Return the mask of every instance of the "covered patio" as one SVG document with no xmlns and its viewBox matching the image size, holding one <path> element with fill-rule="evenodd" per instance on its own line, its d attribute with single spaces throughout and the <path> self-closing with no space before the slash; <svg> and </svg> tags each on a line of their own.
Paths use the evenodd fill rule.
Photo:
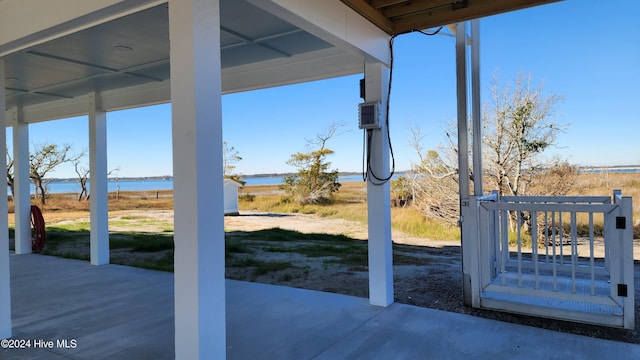
<svg viewBox="0 0 640 360">
<path fill-rule="evenodd" d="M 442 359 L 465 359 L 600 358 L 631 359 L 640 357 L 640 346 L 557 332 L 465 315 L 400 304 L 383 307 L 371 307 L 366 299 L 322 292 L 245 282 L 226 281 L 226 300 L 227 358 L 232 359 L 328 359 L 350 358 L 411 359 L 419 358 Z M 82 261 L 32 254 L 11 256 L 14 339 L 32 339 L 31 349 L 0 349 L 0 359 L 18 359 L 173 359 L 174 354 L 173 274 L 116 265 L 94 266 Z M 35 348 L 32 343 L 37 340 L 54 341 L 53 348 Z M 57 340 L 66 341 L 67 347 L 57 347 Z"/>
</svg>

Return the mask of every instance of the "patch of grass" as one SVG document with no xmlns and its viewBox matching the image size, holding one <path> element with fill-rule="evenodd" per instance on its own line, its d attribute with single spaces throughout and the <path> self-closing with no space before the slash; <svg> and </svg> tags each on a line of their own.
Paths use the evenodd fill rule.
<svg viewBox="0 0 640 360">
<path fill-rule="evenodd" d="M 172 235 L 149 233 L 120 233 L 110 235 L 110 248 L 114 249 L 131 248 L 131 251 L 136 252 L 155 252 L 167 250 L 172 250 L 174 245 L 173 237 Z"/>
<path fill-rule="evenodd" d="M 167 226 L 171 226 L 170 222 L 165 220 L 147 219 L 143 217 L 138 217 L 137 220 L 128 221 L 126 220 L 115 220 L 109 221 L 109 226 L 124 227 L 135 225 L 137 224 L 144 225 L 150 225 Z"/>
<path fill-rule="evenodd" d="M 460 229 L 456 226 L 450 226 L 434 220 L 426 219 L 420 211 L 414 208 L 393 208 L 391 212 L 392 218 L 392 228 L 403 232 L 413 236 L 421 237 L 436 240 L 460 240 Z"/>
<path fill-rule="evenodd" d="M 128 215 L 124 215 L 126 216 L 121 216 L 121 219 L 126 220 L 131 220 L 141 219 L 145 218 L 141 216 Z"/>
<path fill-rule="evenodd" d="M 532 238 L 530 234 L 529 233 L 521 232 L 521 246 L 530 248 L 532 243 Z M 508 235 L 508 242 L 510 246 L 516 246 L 518 245 L 517 232 L 514 232 L 510 231 Z"/>
<path fill-rule="evenodd" d="M 365 246 L 360 246 L 356 244 L 350 245 L 336 245 L 321 243 L 316 244 L 304 245 L 295 249 L 295 252 L 302 254 L 308 257 L 319 257 L 334 256 L 341 257 L 346 256 L 367 254 L 367 250 Z"/>
<path fill-rule="evenodd" d="M 292 267 L 292 263 L 288 261 L 270 261 L 266 262 L 262 262 L 254 271 L 254 275 L 262 275 L 266 274 L 270 272 L 283 270 L 288 269 Z"/>
<path fill-rule="evenodd" d="M 240 242 L 236 242 L 226 241 L 225 244 L 225 249 L 227 253 L 252 253 L 255 252 L 251 249 L 250 249 L 248 245 Z"/>
<path fill-rule="evenodd" d="M 80 254 L 72 252 L 66 252 L 62 253 L 56 253 L 55 256 L 61 257 L 64 258 L 80 260 L 89 261 L 90 259 L 90 255 L 86 254 Z M 48 254 L 43 251 L 43 254 L 48 255 L 52 255 L 54 254 Z"/>
<path fill-rule="evenodd" d="M 252 202 L 254 201 L 256 196 L 252 194 L 242 194 L 238 196 L 238 200 L 241 201 Z"/>
<path fill-rule="evenodd" d="M 229 261 L 228 264 L 229 267 L 237 267 L 242 268 L 249 267 L 253 267 L 253 273 L 257 276 L 266 274 L 272 272 L 288 269 L 292 267 L 292 263 L 288 261 L 267 261 L 256 259 L 252 257 L 245 257 L 241 258 L 234 258 Z"/>
<path fill-rule="evenodd" d="M 112 263 L 154 270 L 170 272 L 174 271 L 174 251 L 170 251 L 161 258 L 159 259 L 147 259 L 139 261 L 134 261 L 133 263 L 125 261 L 114 260 Z"/>
<path fill-rule="evenodd" d="M 76 244 L 80 247 L 82 242 L 88 243 L 90 234 L 88 230 L 69 230 L 59 227 L 49 227 L 45 229 L 47 238 L 43 253 L 49 255 L 58 255 L 57 252 L 62 245 Z"/>
<path fill-rule="evenodd" d="M 353 239 L 344 235 L 337 235 L 318 233 L 303 233 L 296 231 L 282 229 L 278 227 L 248 232 L 240 231 L 231 231 L 226 233 L 227 239 L 260 240 L 285 242 L 292 241 L 318 241 L 341 242 L 353 241 Z"/>
<path fill-rule="evenodd" d="M 368 256 L 365 252 L 365 254 L 351 254 L 337 258 L 329 259 L 324 260 L 323 263 L 328 264 L 340 264 L 348 266 L 350 271 L 366 271 L 368 267 Z"/>
<path fill-rule="evenodd" d="M 90 229 L 90 222 L 86 221 L 79 221 L 69 224 L 58 224 L 52 227 L 47 227 L 46 229 L 47 233 L 50 231 L 61 231 L 59 232 L 68 231 L 87 231 L 87 233 Z"/>
<path fill-rule="evenodd" d="M 427 259 L 409 255 L 403 254 L 399 254 L 394 252 L 393 257 L 393 264 L 396 265 L 412 265 L 425 266 L 429 264 L 431 260 Z"/>
<path fill-rule="evenodd" d="M 262 250 L 269 252 L 277 252 L 284 253 L 297 252 L 298 249 L 294 247 L 278 246 L 267 246 Z"/>
</svg>

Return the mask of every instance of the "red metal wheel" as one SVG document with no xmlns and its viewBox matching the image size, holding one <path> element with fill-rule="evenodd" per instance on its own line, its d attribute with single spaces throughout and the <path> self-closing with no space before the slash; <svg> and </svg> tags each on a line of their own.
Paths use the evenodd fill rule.
<svg viewBox="0 0 640 360">
<path fill-rule="evenodd" d="M 46 239 L 45 222 L 41 210 L 36 205 L 31 205 L 31 216 L 32 238 L 32 251 L 36 253 L 42 251 L 45 245 Z"/>
</svg>

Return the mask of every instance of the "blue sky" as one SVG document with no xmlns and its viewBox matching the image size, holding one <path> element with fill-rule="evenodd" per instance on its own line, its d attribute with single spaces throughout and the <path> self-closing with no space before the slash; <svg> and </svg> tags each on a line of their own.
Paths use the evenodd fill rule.
<svg viewBox="0 0 640 360">
<path fill-rule="evenodd" d="M 495 71 L 503 84 L 513 81 L 519 72 L 532 75 L 534 84 L 542 83 L 546 94 L 553 93 L 565 98 L 558 106 L 555 122 L 567 125 L 567 130 L 558 137 L 558 147 L 549 152 L 577 165 L 609 165 L 640 164 L 640 119 L 636 107 L 640 102 L 640 49 L 637 24 L 640 19 L 640 1 L 567 0 L 562 2 L 481 19 L 481 88 L 484 103 L 489 100 L 487 89 Z M 223 96 L 223 138 L 244 157 L 237 165 L 237 172 L 244 174 L 290 172 L 296 170 L 285 163 L 292 153 L 305 150 L 305 139 L 312 138 L 333 123 L 343 123 L 342 134 L 327 143 L 336 152 L 330 159 L 334 167 L 342 171 L 360 171 L 362 160 L 362 133 L 357 126 L 358 83 L 361 74 L 347 77 Z M 408 144 L 410 126 L 420 127 L 425 135 L 424 148 L 435 149 L 444 141 L 444 130 L 456 117 L 454 40 L 449 37 L 406 34 L 395 40 L 395 60 L 390 120 L 390 127 L 397 170 L 408 170 L 417 157 Z M 119 176 L 172 175 L 170 104 L 108 113 L 108 169 L 120 168 Z M 74 153 L 88 148 L 86 117 L 80 117 L 30 125 L 31 143 L 51 142 L 72 145 Z M 63 165 L 50 177 L 75 177 L 72 167 Z M 9 147 L 12 137 L 8 128 Z"/>
</svg>

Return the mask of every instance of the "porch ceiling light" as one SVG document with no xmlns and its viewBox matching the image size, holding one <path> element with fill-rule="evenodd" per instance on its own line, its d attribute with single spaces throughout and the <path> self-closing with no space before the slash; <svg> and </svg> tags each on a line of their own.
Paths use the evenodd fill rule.
<svg viewBox="0 0 640 360">
<path fill-rule="evenodd" d="M 113 46 L 112 50 L 116 53 L 128 53 L 133 51 L 133 48 L 129 46 L 123 45 L 115 45 L 117 46 Z"/>
</svg>

